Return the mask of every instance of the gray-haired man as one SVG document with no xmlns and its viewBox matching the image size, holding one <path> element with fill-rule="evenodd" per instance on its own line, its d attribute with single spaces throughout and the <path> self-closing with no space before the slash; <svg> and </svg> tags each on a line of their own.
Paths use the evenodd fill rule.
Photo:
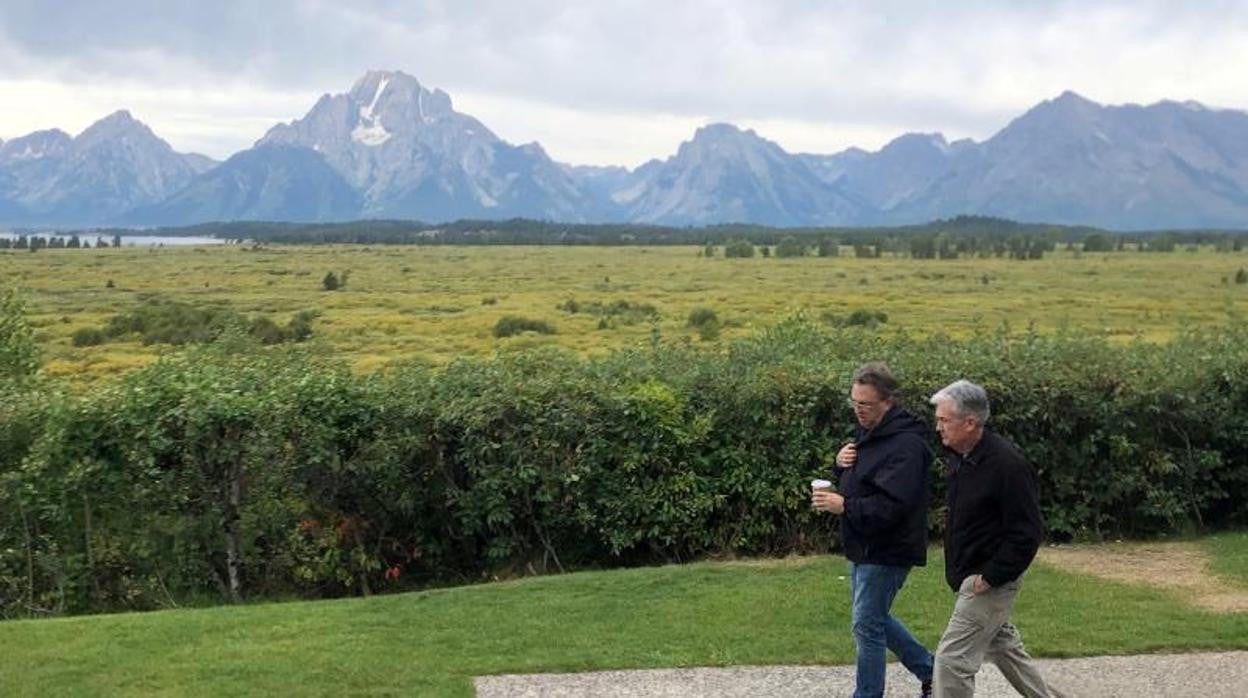
<svg viewBox="0 0 1248 698">
<path fill-rule="evenodd" d="M 975 676 L 985 658 L 995 663 L 1012 686 L 1024 696 L 1048 697 L 1062 695 L 1048 686 L 1024 649 L 1020 634 L 1010 620 L 1022 576 L 1034 558 L 1043 535 L 1035 473 L 1015 445 L 985 427 L 990 412 L 988 398 L 982 387 L 961 379 L 938 391 L 930 400 L 936 407 L 936 427 L 949 454 L 948 517 L 945 534 L 946 581 L 957 594 L 956 605 L 935 653 L 934 695 L 949 698 L 974 696 Z"/>
</svg>

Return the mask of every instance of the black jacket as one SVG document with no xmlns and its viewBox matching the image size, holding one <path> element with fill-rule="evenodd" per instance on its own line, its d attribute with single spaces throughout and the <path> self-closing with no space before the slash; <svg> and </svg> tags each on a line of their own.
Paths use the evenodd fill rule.
<svg viewBox="0 0 1248 698">
<path fill-rule="evenodd" d="M 842 543 L 845 555 L 851 562 L 903 566 L 921 566 L 926 564 L 927 535 L 928 479 L 931 461 L 927 440 L 928 427 L 910 412 L 894 406 L 873 430 L 858 429 L 856 464 L 849 468 L 833 467 L 840 493 L 845 497 L 845 511 L 841 518 Z"/>
<path fill-rule="evenodd" d="M 1043 529 L 1038 500 L 1038 485 L 1035 473 L 1015 445 L 986 428 L 980 442 L 964 457 L 948 450 L 950 471 L 948 479 L 948 518 L 945 536 L 946 580 L 956 592 L 967 576 L 980 573 L 991 586 L 998 586 L 1021 576 L 1033 560 L 1043 536 Z"/>
</svg>

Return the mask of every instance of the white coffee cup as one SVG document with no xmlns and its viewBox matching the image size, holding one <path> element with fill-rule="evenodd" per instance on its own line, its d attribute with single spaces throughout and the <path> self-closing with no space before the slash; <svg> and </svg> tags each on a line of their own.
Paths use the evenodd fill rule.
<svg viewBox="0 0 1248 698">
<path fill-rule="evenodd" d="M 832 486 L 832 482 L 824 479 L 813 479 L 811 482 L 812 491 L 829 490 Z"/>
</svg>

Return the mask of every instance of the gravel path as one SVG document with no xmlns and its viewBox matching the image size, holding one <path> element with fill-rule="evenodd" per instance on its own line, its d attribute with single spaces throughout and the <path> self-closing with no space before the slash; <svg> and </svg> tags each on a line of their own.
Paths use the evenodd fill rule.
<svg viewBox="0 0 1248 698">
<path fill-rule="evenodd" d="M 572 674 L 505 675 L 475 678 L 476 694 L 483 698 L 555 697 L 696 696 L 760 697 L 847 696 L 853 692 L 853 666 L 780 666 L 612 671 Z M 1037 661 L 1051 685 L 1073 696 L 1104 697 L 1162 697 L 1241 698 L 1248 695 L 1248 652 L 1235 652 L 1159 655 L 1112 656 Z M 986 665 L 978 676 L 977 697 L 1017 696 L 994 666 Z M 899 664 L 890 663 L 886 696 L 917 696 L 918 684 Z"/>
</svg>

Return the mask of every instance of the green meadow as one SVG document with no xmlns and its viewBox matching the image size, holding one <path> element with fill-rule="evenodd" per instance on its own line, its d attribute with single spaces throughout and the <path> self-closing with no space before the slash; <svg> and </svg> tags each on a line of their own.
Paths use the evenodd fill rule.
<svg viewBox="0 0 1248 698">
<path fill-rule="evenodd" d="M 1248 285 L 1236 283 L 1236 273 L 1248 264 L 1248 254 L 1204 249 L 1157 253 L 1129 251 L 1085 254 L 1064 248 L 1033 261 L 989 258 L 938 260 L 901 257 L 855 258 L 846 247 L 841 257 L 769 258 L 705 258 L 698 247 L 295 246 L 225 247 L 0 251 L 0 279 L 25 291 L 47 373 L 86 383 L 147 363 L 169 347 L 124 337 L 97 346 L 73 346 L 74 331 L 104 325 L 113 315 L 130 312 L 152 299 L 174 300 L 200 307 L 218 307 L 283 323 L 299 311 L 316 311 L 312 336 L 365 372 L 397 361 L 416 360 L 442 365 L 462 355 L 482 356 L 553 343 L 587 355 L 645 342 L 655 333 L 698 343 L 731 340 L 798 312 L 837 323 L 858 309 L 887 315 L 880 332 L 965 334 L 978 329 L 1050 333 L 1064 329 L 1121 340 L 1165 341 L 1186 326 L 1212 327 L 1232 323 L 1248 309 Z M 555 333 L 495 337 L 492 329 L 506 315 L 547 322 Z M 701 307 L 715 311 L 719 331 L 708 337 L 687 324 L 691 312 Z M 323 280 L 329 271 L 348 280 L 338 291 L 324 291 Z M 613 314 L 607 309 L 625 304 L 648 312 Z"/>
</svg>

